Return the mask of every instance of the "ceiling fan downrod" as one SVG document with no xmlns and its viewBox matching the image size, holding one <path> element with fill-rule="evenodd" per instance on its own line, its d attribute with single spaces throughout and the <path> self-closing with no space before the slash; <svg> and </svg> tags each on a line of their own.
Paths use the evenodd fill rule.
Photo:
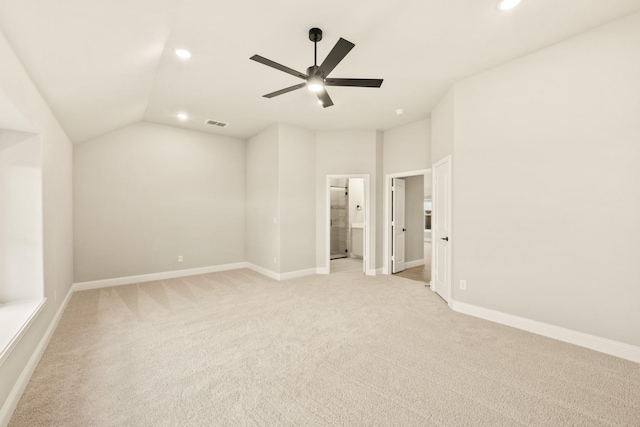
<svg viewBox="0 0 640 427">
<path fill-rule="evenodd" d="M 314 68 L 317 67 L 317 42 L 321 41 L 322 39 L 322 30 L 314 27 L 309 30 L 309 38 L 313 43 L 314 41 Z"/>
</svg>

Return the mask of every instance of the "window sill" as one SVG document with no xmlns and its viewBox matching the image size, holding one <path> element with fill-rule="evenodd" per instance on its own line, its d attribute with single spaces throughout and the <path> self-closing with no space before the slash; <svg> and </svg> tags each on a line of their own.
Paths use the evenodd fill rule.
<svg viewBox="0 0 640 427">
<path fill-rule="evenodd" d="M 39 314 L 46 302 L 46 298 L 38 298 L 8 303 L 0 305 L 0 365 L 2 365 L 11 352 Z"/>
</svg>

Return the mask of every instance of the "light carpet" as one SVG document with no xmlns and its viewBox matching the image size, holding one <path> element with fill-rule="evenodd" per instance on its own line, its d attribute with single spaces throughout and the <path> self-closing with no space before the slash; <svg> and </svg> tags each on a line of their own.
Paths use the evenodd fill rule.
<svg viewBox="0 0 640 427">
<path fill-rule="evenodd" d="M 11 420 L 10 426 L 344 426 L 375 425 L 402 426 L 640 426 L 640 364 L 606 355 L 454 312 L 422 283 L 392 276 L 367 277 L 357 271 L 278 282 L 245 269 L 75 293 Z"/>
</svg>

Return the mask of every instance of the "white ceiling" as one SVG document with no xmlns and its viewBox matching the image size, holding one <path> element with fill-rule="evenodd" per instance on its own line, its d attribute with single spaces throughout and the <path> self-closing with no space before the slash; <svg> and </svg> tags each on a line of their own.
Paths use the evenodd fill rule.
<svg viewBox="0 0 640 427">
<path fill-rule="evenodd" d="M 389 129 L 427 117 L 435 104 L 453 82 L 557 42 L 584 31 L 640 10 L 640 0 L 524 0 L 520 7 L 508 12 L 497 11 L 496 0 L 327 0 L 312 3 L 288 0 L 249 0 L 230 2 L 195 0 L 0 0 L 0 26 L 73 142 L 78 143 L 138 121 L 144 120 L 244 138 L 254 135 L 275 122 L 284 122 L 311 129 Z M 268 100 L 261 95 L 301 82 L 296 78 L 248 59 L 255 53 L 302 72 L 313 63 L 313 43 L 307 39 L 310 27 L 321 27 L 325 36 L 318 46 L 319 64 L 341 36 L 357 45 L 332 73 L 330 77 L 385 78 L 381 89 L 333 87 L 328 90 L 336 105 L 323 110 L 314 95 L 303 89 Z M 190 60 L 179 60 L 172 51 L 181 46 L 194 54 Z M 203 124 L 206 118 L 231 123 L 226 129 Z M 176 113 L 183 111 L 191 117 L 184 123 L 177 120 Z M 402 117 L 395 114 L 396 108 L 406 109 Z"/>
</svg>

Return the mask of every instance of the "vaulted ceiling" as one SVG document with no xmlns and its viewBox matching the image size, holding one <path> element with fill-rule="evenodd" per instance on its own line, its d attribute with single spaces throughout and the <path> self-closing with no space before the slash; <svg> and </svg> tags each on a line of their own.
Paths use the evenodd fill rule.
<svg viewBox="0 0 640 427">
<path fill-rule="evenodd" d="M 141 120 L 245 138 L 279 121 L 313 129 L 389 129 L 426 117 L 444 92 L 456 81 L 639 10 L 640 0 L 524 0 L 518 8 L 507 12 L 498 11 L 495 0 L 391 0 L 301 2 L 289 0 L 249 0 L 230 2 L 203 0 L 0 0 L 0 26 L 27 70 L 74 143 L 78 143 Z M 341 36 L 356 45 L 330 76 L 334 77 L 384 78 L 381 89 L 337 87 L 329 89 L 335 105 L 325 109 L 319 106 L 314 95 L 303 89 L 268 100 L 261 95 L 301 82 L 296 78 L 248 59 L 255 53 L 303 72 L 313 63 L 313 45 L 307 37 L 310 27 L 320 27 L 325 34 L 317 49 L 320 63 Z M 176 48 L 187 48 L 194 56 L 183 61 L 173 53 Z M 226 129 L 203 124 L 208 119 L 230 123 Z M 183 123 L 175 117 L 180 111 L 190 115 Z M 399 107 L 406 111 L 402 116 L 394 113 Z"/>
</svg>

